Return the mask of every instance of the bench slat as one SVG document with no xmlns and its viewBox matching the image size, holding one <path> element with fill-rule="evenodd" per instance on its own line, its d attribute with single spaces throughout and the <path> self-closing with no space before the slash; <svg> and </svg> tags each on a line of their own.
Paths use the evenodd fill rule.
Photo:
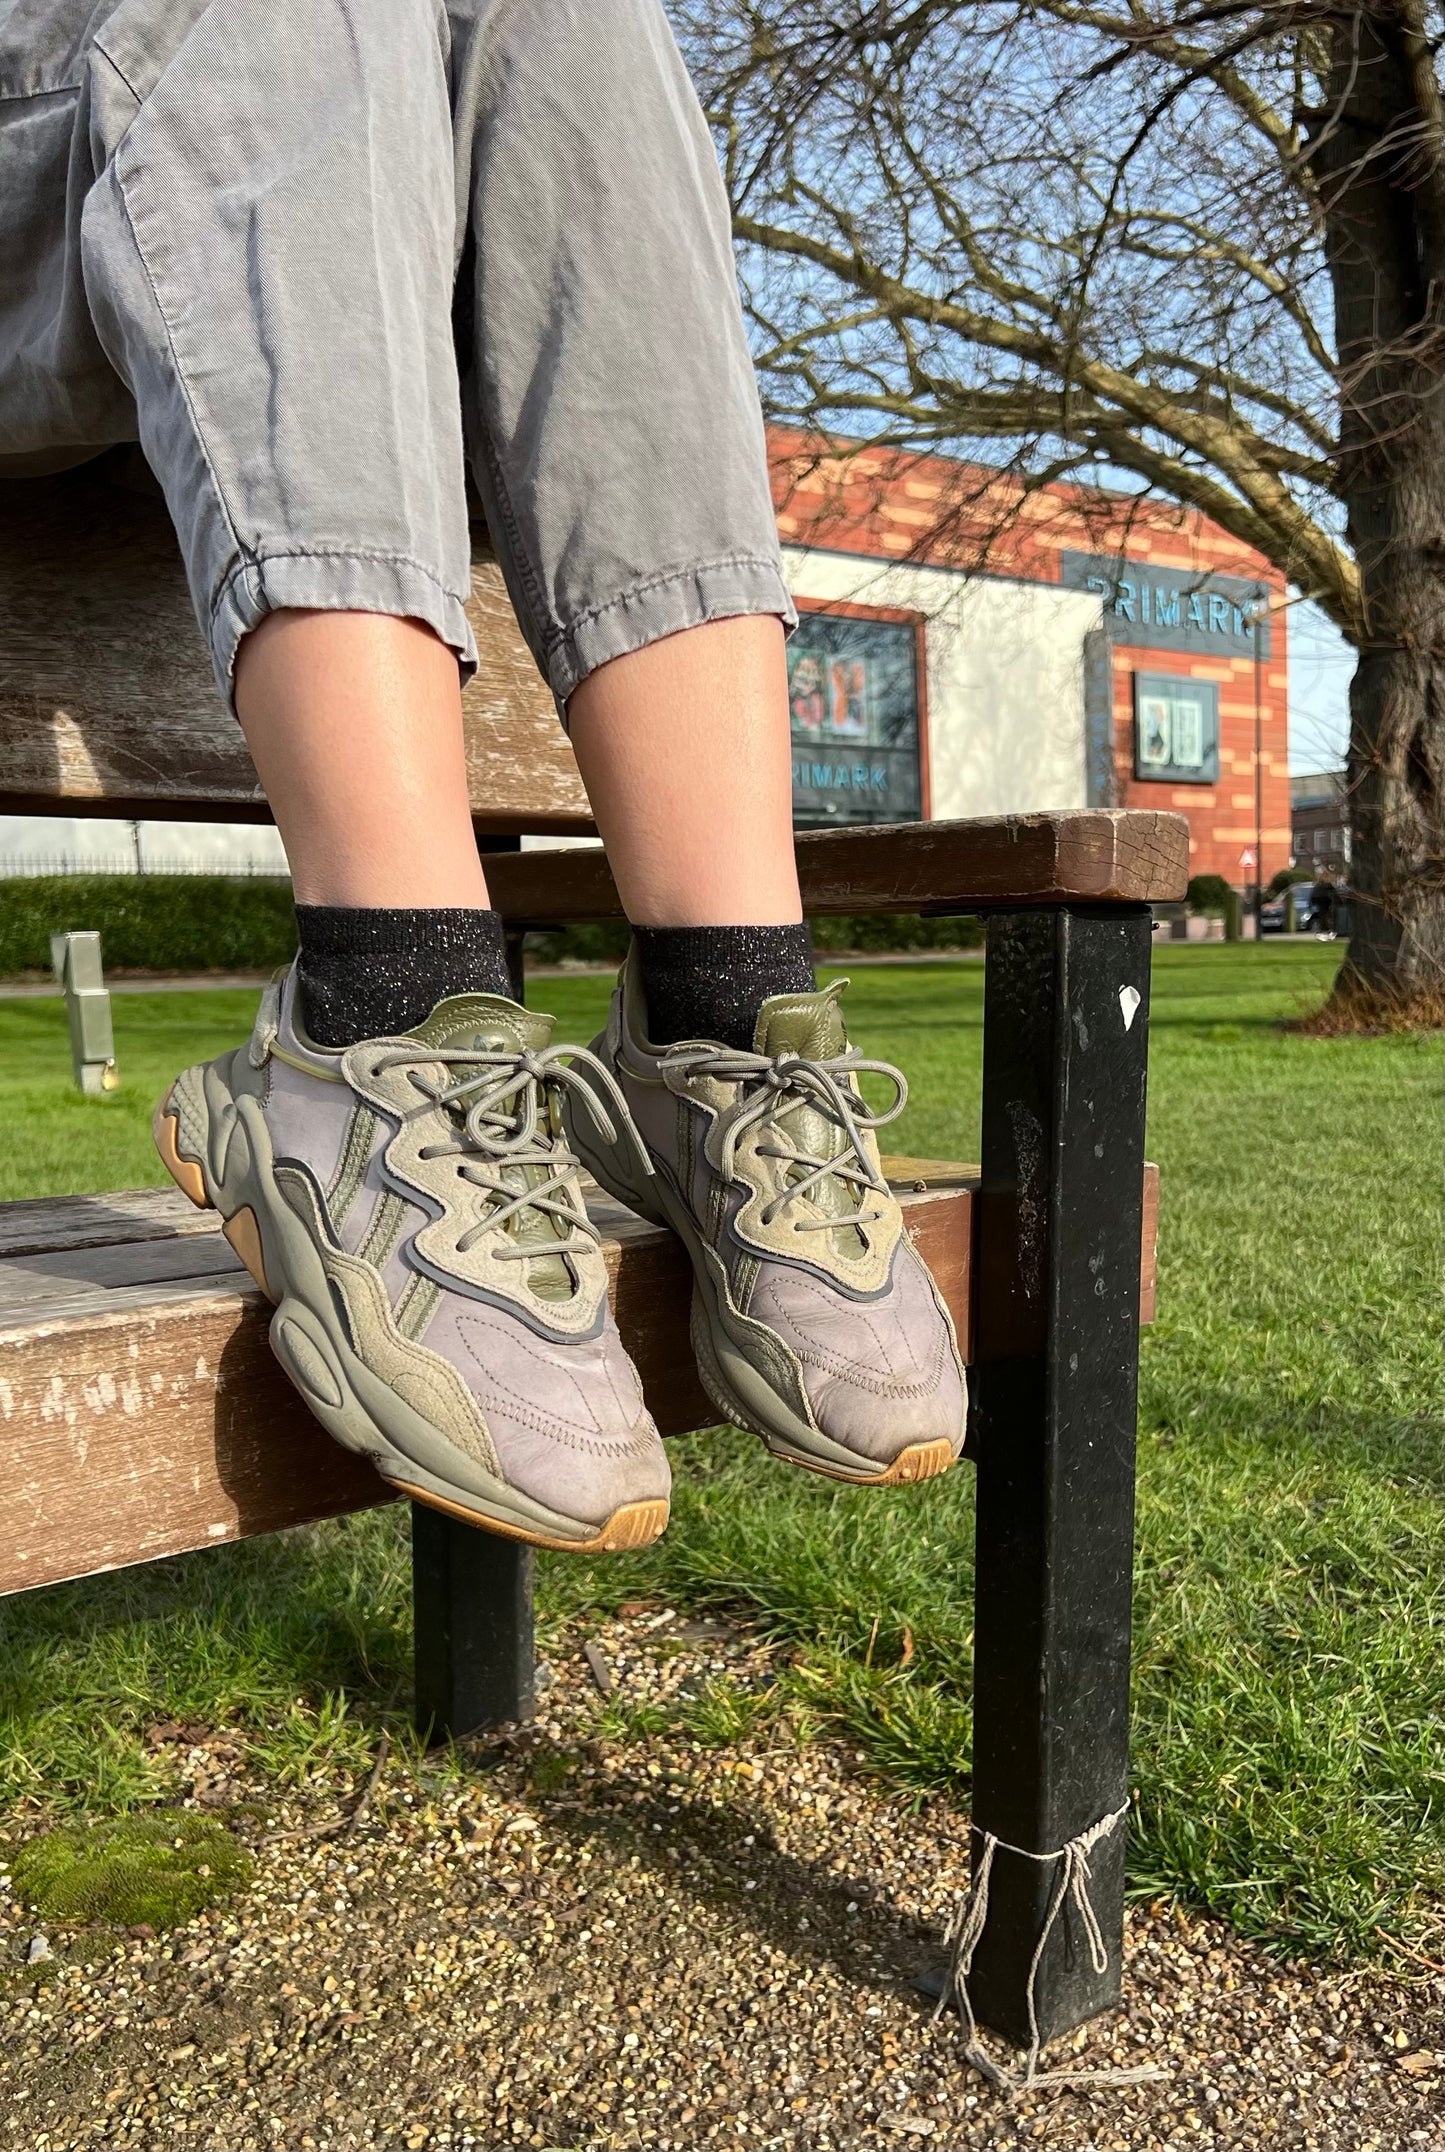
<svg viewBox="0 0 1445 2152">
<path fill-rule="evenodd" d="M 217 1214 L 197 1209 L 177 1187 L 169 1186 L 72 1197 L 53 1197 L 0 1203 L 0 1260 L 66 1249 L 78 1249 L 219 1232 Z"/>
<path fill-rule="evenodd" d="M 269 821 L 242 735 L 218 699 L 166 511 L 136 452 L 117 451 L 75 472 L 0 486 L 0 812 Z M 497 564 L 478 544 L 469 612 L 480 653 L 479 671 L 463 696 L 469 785 L 477 824 L 482 831 L 588 832 L 593 826 L 577 768 L 551 698 L 520 635 Z"/>
<path fill-rule="evenodd" d="M 1078 902 L 1142 904 L 1182 901 L 1188 881 L 1189 831 L 1183 815 L 1149 810 L 1092 810 L 906 825 L 868 826 L 802 833 L 795 843 L 805 913 L 941 912 Z M 551 849 L 487 856 L 486 869 L 493 902 L 513 926 L 559 926 L 624 916 L 609 864 L 597 848 Z"/>
</svg>

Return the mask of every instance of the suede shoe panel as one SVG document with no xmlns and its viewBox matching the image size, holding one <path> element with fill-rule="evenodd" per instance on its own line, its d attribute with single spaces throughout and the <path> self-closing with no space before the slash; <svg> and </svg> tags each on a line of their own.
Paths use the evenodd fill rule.
<svg viewBox="0 0 1445 2152">
<path fill-rule="evenodd" d="M 548 1507 L 598 1524 L 622 1503 L 653 1497 L 658 1492 L 658 1436 L 644 1405 L 639 1383 L 609 1313 L 599 1336 L 584 1349 L 535 1335 L 497 1309 L 448 1294 L 421 1335 L 424 1346 L 461 1372 L 480 1406 L 508 1482 Z"/>
<path fill-rule="evenodd" d="M 357 1101 L 345 1083 L 330 1082 L 271 1055 L 266 1062 L 265 1114 L 275 1156 L 304 1161 L 323 1189 L 332 1183 Z"/>
</svg>

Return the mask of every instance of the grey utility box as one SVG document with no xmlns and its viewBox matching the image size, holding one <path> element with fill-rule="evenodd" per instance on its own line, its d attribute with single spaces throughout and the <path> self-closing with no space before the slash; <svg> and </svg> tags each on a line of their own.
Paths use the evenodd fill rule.
<svg viewBox="0 0 1445 2152">
<path fill-rule="evenodd" d="M 79 931 L 51 935 L 52 967 L 65 992 L 74 1074 L 78 1086 L 86 1095 L 100 1095 L 116 1088 L 120 1079 L 115 1065 L 111 998 L 103 980 L 99 932 Z"/>
</svg>

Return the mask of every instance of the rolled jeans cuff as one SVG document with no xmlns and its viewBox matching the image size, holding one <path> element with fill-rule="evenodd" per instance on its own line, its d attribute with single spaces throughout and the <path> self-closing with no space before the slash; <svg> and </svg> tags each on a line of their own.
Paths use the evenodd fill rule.
<svg viewBox="0 0 1445 2152">
<path fill-rule="evenodd" d="M 463 684 L 475 673 L 479 656 L 461 595 L 449 589 L 434 572 L 406 554 L 309 547 L 288 552 L 261 552 L 239 560 L 226 577 L 211 609 L 209 637 L 215 675 L 220 692 L 234 713 L 234 667 L 239 642 L 272 611 L 286 609 L 371 612 L 420 620 L 457 654 Z"/>
<path fill-rule="evenodd" d="M 567 697 L 600 665 L 679 632 L 715 620 L 757 614 L 777 615 L 790 634 L 798 618 L 775 556 L 737 552 L 651 575 L 608 603 L 587 609 L 549 640 L 546 655 L 547 676 L 565 724 Z"/>
</svg>

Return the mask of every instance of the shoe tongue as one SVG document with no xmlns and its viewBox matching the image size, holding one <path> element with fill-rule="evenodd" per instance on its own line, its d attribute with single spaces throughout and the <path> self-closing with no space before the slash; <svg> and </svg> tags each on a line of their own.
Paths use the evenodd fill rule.
<svg viewBox="0 0 1445 2152">
<path fill-rule="evenodd" d="M 762 1004 L 755 1030 L 755 1051 L 768 1056 L 791 1055 L 809 1059 L 826 1059 L 845 1053 L 848 1041 L 839 999 L 848 981 L 839 979 L 820 992 L 774 996 Z M 787 1125 L 799 1143 L 817 1157 L 840 1157 L 850 1149 L 845 1135 L 832 1119 L 813 1107 L 795 1102 L 787 1110 Z M 823 1216 L 846 1218 L 856 1210 L 856 1198 L 845 1183 L 830 1176 L 814 1184 L 809 1199 Z M 826 1237 L 840 1257 L 857 1259 L 867 1251 L 859 1232 L 842 1225 Z"/>
<path fill-rule="evenodd" d="M 552 1016 L 532 1011 L 503 996 L 477 993 L 452 996 L 440 1001 L 425 1020 L 406 1035 L 429 1047 L 450 1051 L 543 1050 L 551 1043 L 555 1021 Z"/>
<path fill-rule="evenodd" d="M 466 994 L 446 998 L 408 1035 L 425 1047 L 452 1052 L 543 1051 L 551 1044 L 555 1018 L 531 1010 L 505 997 L 487 994 Z M 541 1300 L 563 1301 L 572 1297 L 576 1285 L 565 1258 L 548 1252 L 551 1245 L 568 1237 L 569 1227 L 546 1212 L 527 1208 L 515 1213 L 505 1229 L 515 1246 L 537 1251 L 535 1258 L 523 1266 L 529 1290 Z M 499 1178 L 513 1195 L 540 1186 L 550 1176 L 547 1167 L 518 1165 L 501 1167 Z M 453 1081 L 463 1073 L 455 1063 L 451 1071 Z"/>
<path fill-rule="evenodd" d="M 813 1059 L 831 1058 L 846 1051 L 847 1037 L 839 999 L 848 982 L 841 978 L 820 992 L 777 995 L 763 1002 L 755 1028 L 754 1050 L 770 1057 L 786 1054 Z"/>
</svg>

